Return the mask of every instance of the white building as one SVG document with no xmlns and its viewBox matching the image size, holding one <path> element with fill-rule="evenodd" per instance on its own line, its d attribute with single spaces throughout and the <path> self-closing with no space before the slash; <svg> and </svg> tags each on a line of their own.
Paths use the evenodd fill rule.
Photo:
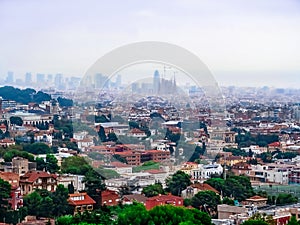
<svg viewBox="0 0 300 225">
<path fill-rule="evenodd" d="M 223 167 L 219 164 L 211 164 L 207 165 L 199 164 L 197 168 L 191 170 L 191 175 L 192 179 L 197 180 L 209 179 L 213 174 L 221 175 L 223 172 Z"/>
<path fill-rule="evenodd" d="M 83 182 L 84 176 L 82 175 L 66 174 L 62 174 L 57 177 L 57 184 L 61 184 L 64 185 L 65 189 L 66 187 L 67 189 L 69 184 L 73 184 L 75 192 L 81 191 L 85 189 L 85 183 Z"/>
</svg>

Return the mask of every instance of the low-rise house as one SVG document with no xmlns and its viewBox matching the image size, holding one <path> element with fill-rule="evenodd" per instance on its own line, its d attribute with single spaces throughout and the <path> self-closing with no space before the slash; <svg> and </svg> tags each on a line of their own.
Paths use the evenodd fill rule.
<svg viewBox="0 0 300 225">
<path fill-rule="evenodd" d="M 183 205 L 183 198 L 181 197 L 175 196 L 170 194 L 168 195 L 160 195 L 152 197 L 147 199 L 145 205 L 146 209 L 149 210 L 156 206 L 163 205 L 184 206 Z"/>
<path fill-rule="evenodd" d="M 69 205 L 73 206 L 74 208 L 74 215 L 78 213 L 81 213 L 85 211 L 92 211 L 94 206 L 96 203 L 88 194 L 84 192 L 85 193 L 79 193 L 69 194 L 69 198 L 68 201 Z"/>
<path fill-rule="evenodd" d="M 0 145 L 1 147 L 5 147 L 5 148 L 10 146 L 15 145 L 15 141 L 14 141 L 10 139 L 3 139 L 1 140 L 0 141 Z"/>
<path fill-rule="evenodd" d="M 76 140 L 76 142 L 78 146 L 79 149 L 83 151 L 84 151 L 90 147 L 95 145 L 94 144 L 94 143 L 92 139 L 88 138 L 85 138 L 81 140 Z"/>
<path fill-rule="evenodd" d="M 189 175 L 191 175 L 191 170 L 194 169 L 198 168 L 198 164 L 193 162 L 186 162 L 184 163 L 183 163 L 180 170 L 184 172 Z"/>
<path fill-rule="evenodd" d="M 5 133 L 7 130 L 7 128 L 5 124 L 1 123 L 0 126 L 0 130 L 3 132 L 1 133 Z"/>
<path fill-rule="evenodd" d="M 137 202 L 141 203 L 145 205 L 147 199 L 148 198 L 141 194 L 131 194 L 129 195 L 124 195 L 122 200 L 123 204 L 131 204 L 135 202 Z"/>
<path fill-rule="evenodd" d="M 135 128 L 133 129 L 132 129 L 128 132 L 128 136 L 130 136 L 138 138 L 143 138 L 147 137 L 146 133 L 143 131 L 139 129 Z"/>
<path fill-rule="evenodd" d="M 217 194 L 219 194 L 219 192 L 214 188 L 208 184 L 204 183 L 196 183 L 189 186 L 184 190 L 182 192 L 181 197 L 186 198 L 191 198 L 195 196 L 198 192 L 205 191 L 212 191 L 216 193 Z"/>
<path fill-rule="evenodd" d="M 153 175 L 153 176 L 155 180 L 155 182 L 159 182 L 160 183 L 164 186 L 165 186 L 165 181 L 169 175 L 168 173 L 162 170 L 158 170 L 152 169 L 154 170 L 147 170 L 147 171 L 149 174 Z"/>
<path fill-rule="evenodd" d="M 208 179 L 213 175 L 220 175 L 222 174 L 224 169 L 223 168 L 220 164 L 210 164 L 208 165 L 198 164 L 198 166 L 196 169 L 192 169 L 191 172 L 191 178 L 192 180 L 196 180 L 200 181 L 201 180 Z"/>
<path fill-rule="evenodd" d="M 114 206 L 119 204 L 120 200 L 120 198 L 117 192 L 112 190 L 107 189 L 101 192 L 101 205 Z"/>
<path fill-rule="evenodd" d="M 34 190 L 39 189 L 43 189 L 54 192 L 57 186 L 57 177 L 55 174 L 51 174 L 47 172 L 41 171 L 30 171 L 21 176 L 20 179 L 20 183 L 21 191 L 22 195 L 31 194 Z"/>
</svg>

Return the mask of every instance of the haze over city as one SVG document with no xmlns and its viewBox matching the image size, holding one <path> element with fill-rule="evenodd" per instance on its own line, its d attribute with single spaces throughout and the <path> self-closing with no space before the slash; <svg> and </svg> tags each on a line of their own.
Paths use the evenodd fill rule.
<svg viewBox="0 0 300 225">
<path fill-rule="evenodd" d="M 140 41 L 162 41 L 178 45 L 196 54 L 210 69 L 220 86 L 269 86 L 298 88 L 300 80 L 300 67 L 299 63 L 300 53 L 300 46 L 298 42 L 300 35 L 300 1 L 293 0 L 259 1 L 193 1 L 153 1 L 149 2 L 129 1 L 125 4 L 115 1 L 62 1 L 34 1 L 2 0 L 0 4 L 0 24 L 1 28 L 0 43 L 1 47 L 0 64 L 0 79 L 4 80 L 8 71 L 13 71 L 16 78 L 25 76 L 25 72 L 49 74 L 61 73 L 66 76 L 73 76 L 82 77 L 88 68 L 99 58 L 109 51 L 125 44 Z M 142 74 L 143 71 L 131 74 Z"/>
</svg>

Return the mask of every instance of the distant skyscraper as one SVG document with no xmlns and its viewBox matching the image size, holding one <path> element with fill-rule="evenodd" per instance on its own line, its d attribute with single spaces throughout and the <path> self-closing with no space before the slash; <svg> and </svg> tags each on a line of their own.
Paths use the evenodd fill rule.
<svg viewBox="0 0 300 225">
<path fill-rule="evenodd" d="M 11 84 L 14 82 L 14 73 L 12 71 L 8 71 L 6 81 L 6 83 Z"/>
<path fill-rule="evenodd" d="M 44 84 L 45 82 L 45 74 L 41 74 L 40 73 L 36 74 L 36 81 L 38 85 Z"/>
<path fill-rule="evenodd" d="M 96 75 L 95 73 L 94 80 L 95 88 L 108 88 L 110 84 L 110 83 L 107 76 L 102 75 L 101 73 L 97 73 Z"/>
<path fill-rule="evenodd" d="M 26 73 L 25 76 L 25 84 L 27 85 L 31 85 L 32 83 L 32 74 L 30 73 Z"/>
<path fill-rule="evenodd" d="M 53 75 L 52 74 L 48 74 L 47 77 L 47 82 L 48 84 L 53 82 Z"/>
<path fill-rule="evenodd" d="M 153 90 L 154 94 L 158 94 L 160 90 L 160 76 L 158 71 L 157 69 L 154 73 L 153 82 Z"/>
<path fill-rule="evenodd" d="M 63 75 L 61 74 L 56 74 L 55 77 L 54 83 L 56 88 L 60 90 L 62 90 L 66 87 L 65 86 L 63 82 Z"/>
</svg>

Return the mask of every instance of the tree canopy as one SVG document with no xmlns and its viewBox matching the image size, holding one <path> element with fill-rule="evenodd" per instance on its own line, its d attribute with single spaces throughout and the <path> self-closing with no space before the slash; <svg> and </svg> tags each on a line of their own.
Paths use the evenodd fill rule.
<svg viewBox="0 0 300 225">
<path fill-rule="evenodd" d="M 180 196 L 182 191 L 188 187 L 191 183 L 190 178 L 190 176 L 185 173 L 181 171 L 178 171 L 170 177 L 166 179 L 167 190 L 171 192 L 174 195 Z"/>
<path fill-rule="evenodd" d="M 208 191 L 210 190 L 206 191 L 201 191 L 199 192 L 192 198 L 191 203 L 194 208 L 200 209 L 208 213 L 212 216 L 215 217 L 217 213 L 217 205 L 221 203 L 221 199 L 219 195 L 212 191 Z"/>
<path fill-rule="evenodd" d="M 7 199 L 10 197 L 11 187 L 11 185 L 6 181 L 0 178 L 0 221 L 2 221 L 3 223 L 4 217 L 9 208 L 9 204 Z"/>
<path fill-rule="evenodd" d="M 61 171 L 64 173 L 68 173 L 80 175 L 85 175 L 88 171 L 92 169 L 91 167 L 86 160 L 82 157 L 77 156 L 73 156 L 64 159 L 61 166 Z"/>
</svg>

